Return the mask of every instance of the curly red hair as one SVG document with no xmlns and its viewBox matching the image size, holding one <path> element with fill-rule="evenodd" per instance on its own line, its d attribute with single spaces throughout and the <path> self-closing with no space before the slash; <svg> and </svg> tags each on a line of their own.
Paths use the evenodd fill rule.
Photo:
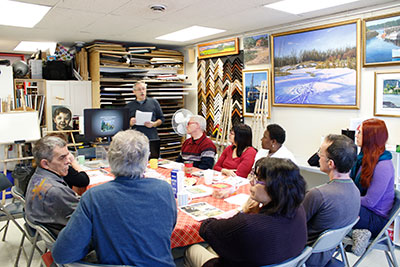
<svg viewBox="0 0 400 267">
<path fill-rule="evenodd" d="M 388 137 L 388 131 L 386 125 L 384 121 L 377 119 L 374 118 L 366 120 L 362 123 L 362 144 L 361 148 L 363 152 L 362 166 L 361 175 L 361 184 L 364 188 L 368 188 L 370 185 L 375 167 L 378 161 L 380 156 L 385 150 L 385 145 L 387 141 Z"/>
</svg>

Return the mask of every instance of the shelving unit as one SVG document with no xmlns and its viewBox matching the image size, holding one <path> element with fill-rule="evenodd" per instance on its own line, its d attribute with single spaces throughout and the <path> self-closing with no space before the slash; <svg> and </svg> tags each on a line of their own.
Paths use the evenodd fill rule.
<svg viewBox="0 0 400 267">
<path fill-rule="evenodd" d="M 165 116 L 165 121 L 161 126 L 157 128 L 160 139 L 161 148 L 160 153 L 161 158 L 174 159 L 179 155 L 181 149 L 182 137 L 176 134 L 173 129 L 171 123 L 172 116 L 176 110 L 184 107 L 184 97 L 191 90 L 197 90 L 194 88 L 188 88 L 191 84 L 185 82 L 183 76 L 184 72 L 183 65 L 184 56 L 178 51 L 150 48 L 152 49 L 144 49 L 144 53 L 132 53 L 120 51 L 121 47 L 117 47 L 117 51 L 105 50 L 105 46 L 98 45 L 97 48 L 89 48 L 89 70 L 92 82 L 92 105 L 97 108 L 122 107 L 136 98 L 132 89 L 135 82 L 142 80 L 146 82 L 147 86 L 147 95 L 158 100 Z"/>
</svg>

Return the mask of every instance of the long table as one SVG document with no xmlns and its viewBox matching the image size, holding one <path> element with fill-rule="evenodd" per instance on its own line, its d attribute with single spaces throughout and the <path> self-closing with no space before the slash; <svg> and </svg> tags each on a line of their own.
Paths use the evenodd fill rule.
<svg viewBox="0 0 400 267">
<path fill-rule="evenodd" d="M 201 222 L 197 221 L 185 213 L 178 209 L 178 214 L 177 223 L 172 234 L 171 239 L 171 248 L 183 247 L 189 245 L 205 241 L 200 237 L 199 232 Z M 211 196 L 206 196 L 208 197 L 195 198 L 189 203 L 206 202 L 211 205 L 224 211 L 228 211 L 240 207 L 237 205 L 231 204 L 227 202 L 222 199 L 218 199 Z M 166 177 L 167 179 L 170 178 L 171 169 L 160 168 L 155 169 L 158 173 Z M 236 191 L 236 194 L 241 193 L 249 194 L 249 184 L 240 186 Z M 204 178 L 197 177 L 197 184 L 204 184 Z M 88 185 L 88 188 L 99 185 L 100 183 Z"/>
</svg>

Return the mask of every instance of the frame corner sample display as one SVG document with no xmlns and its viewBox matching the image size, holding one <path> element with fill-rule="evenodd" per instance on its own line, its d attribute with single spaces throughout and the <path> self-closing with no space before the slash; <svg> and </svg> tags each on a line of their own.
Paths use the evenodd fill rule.
<svg viewBox="0 0 400 267">
<path fill-rule="evenodd" d="M 263 69 L 261 70 L 244 70 L 243 73 L 243 115 L 246 117 L 252 117 L 256 110 L 256 103 L 260 96 L 261 91 L 262 87 L 262 82 L 265 81 L 266 83 L 265 99 L 266 107 L 263 109 L 268 112 L 267 118 L 270 118 L 270 92 L 269 73 L 268 69 Z"/>
<path fill-rule="evenodd" d="M 374 115 L 377 116 L 400 117 L 400 71 L 390 71 L 386 72 L 375 72 L 375 87 L 374 110 Z"/>
<path fill-rule="evenodd" d="M 227 39 L 208 43 L 200 44 L 198 46 L 198 58 L 200 59 L 214 57 L 224 56 L 238 54 L 239 52 L 239 43 L 238 38 L 230 38 L 232 39 Z"/>
<path fill-rule="evenodd" d="M 363 67 L 385 65 L 400 65 L 400 13 L 396 13 L 392 14 L 369 18 L 363 21 L 363 38 L 364 56 Z"/>
<path fill-rule="evenodd" d="M 272 55 L 272 98 L 274 106 L 354 109 L 359 109 L 359 83 L 360 67 L 361 21 L 359 19 L 282 33 L 272 35 L 271 39 Z"/>
</svg>

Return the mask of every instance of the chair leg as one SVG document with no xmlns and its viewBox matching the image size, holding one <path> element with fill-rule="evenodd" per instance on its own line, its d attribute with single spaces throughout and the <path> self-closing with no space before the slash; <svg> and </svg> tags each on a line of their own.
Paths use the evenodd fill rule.
<svg viewBox="0 0 400 267">
<path fill-rule="evenodd" d="M 18 265 L 21 253 L 23 249 L 23 246 L 25 238 L 25 233 L 24 233 L 21 239 L 19 247 L 16 258 L 15 262 L 14 267 L 18 267 Z"/>
<path fill-rule="evenodd" d="M 6 234 L 8 230 L 9 222 L 9 220 L 7 220 L 7 222 L 5 226 L 4 227 L 4 231 L 2 241 L 5 241 Z"/>
<path fill-rule="evenodd" d="M 32 248 L 28 259 L 27 266 L 28 267 L 30 267 L 36 247 L 37 240 L 39 235 L 38 232 L 36 232 L 34 238 L 32 242 Z"/>
<path fill-rule="evenodd" d="M 386 256 L 388 261 L 388 263 L 390 259 L 390 263 L 395 267 L 398 267 L 398 265 L 394 252 L 394 246 L 392 242 L 388 237 L 387 241 L 387 245 L 389 249 L 389 251 L 385 251 Z M 390 252 L 390 256 L 389 254 Z"/>
<path fill-rule="evenodd" d="M 344 261 L 345 267 L 350 267 L 346 252 L 344 249 L 342 241 L 341 243 L 340 241 L 339 248 L 342 259 L 343 263 Z"/>
</svg>

